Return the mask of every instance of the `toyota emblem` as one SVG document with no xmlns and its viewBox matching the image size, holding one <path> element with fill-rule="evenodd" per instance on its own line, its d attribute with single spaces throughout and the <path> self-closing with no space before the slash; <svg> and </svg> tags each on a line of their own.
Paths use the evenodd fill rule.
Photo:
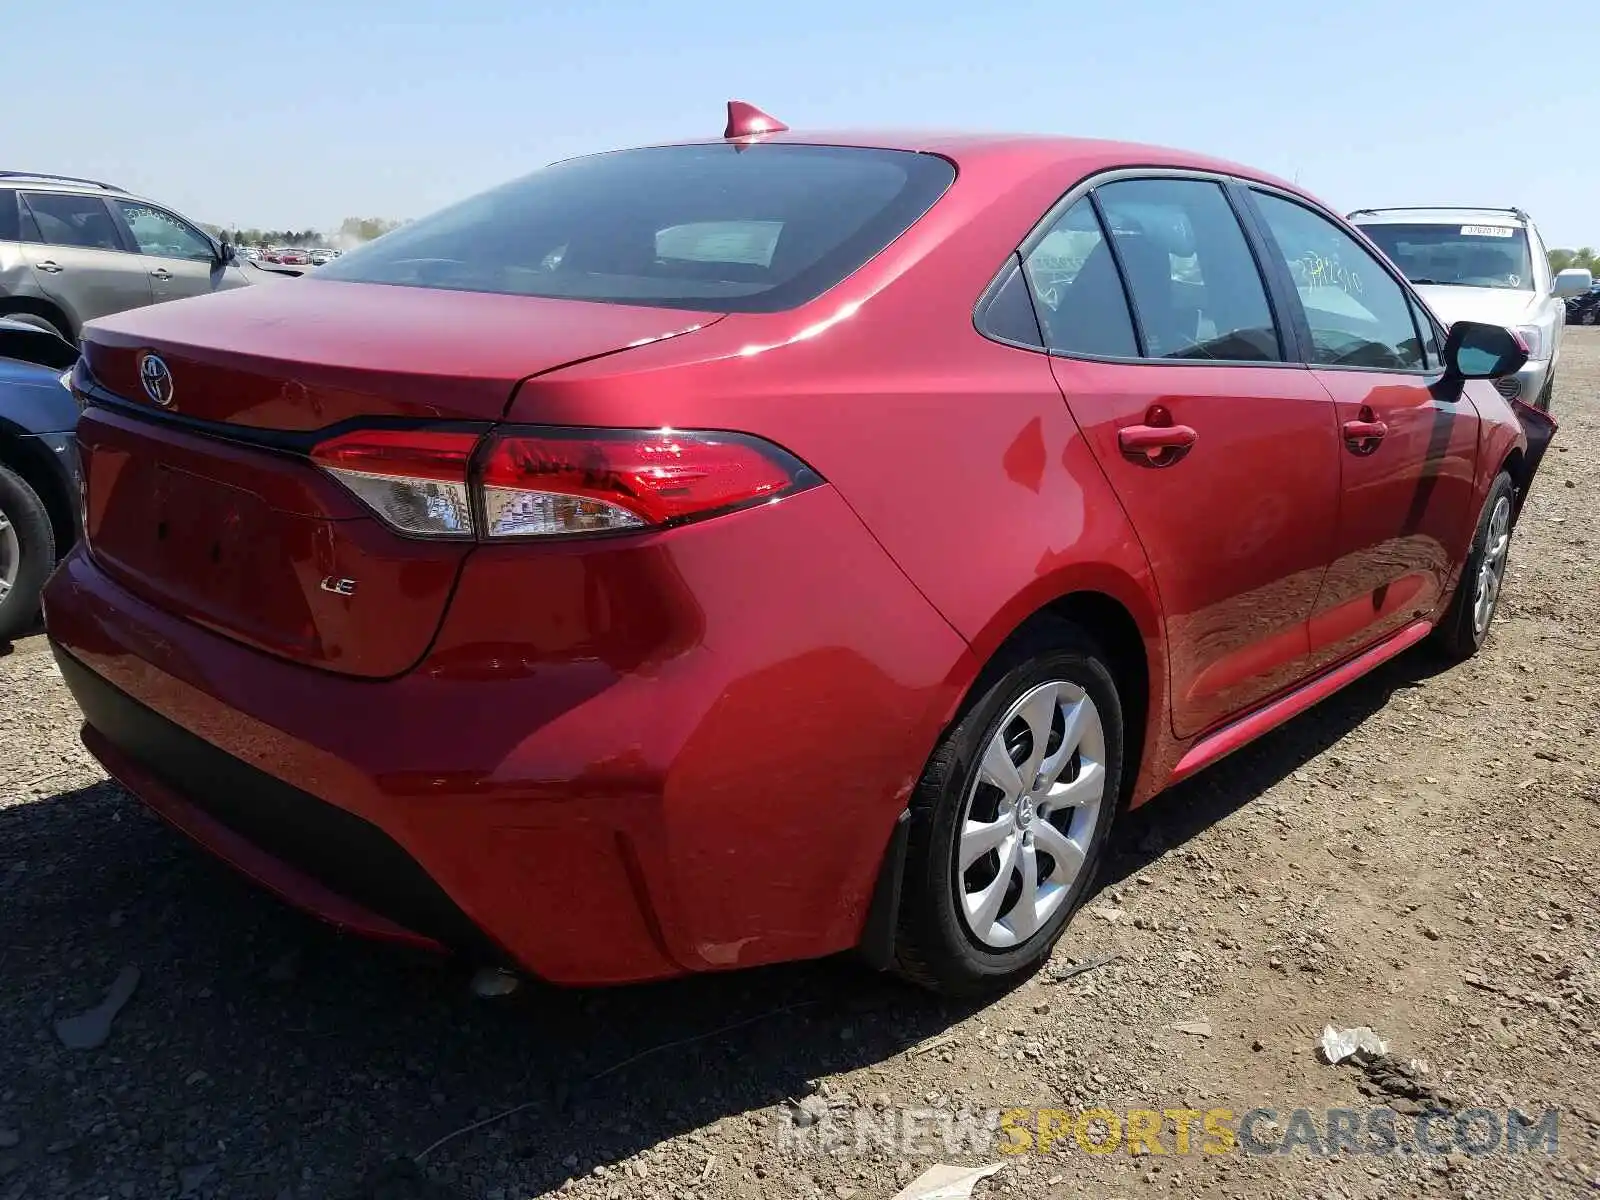
<svg viewBox="0 0 1600 1200">
<path fill-rule="evenodd" d="M 155 403 L 163 407 L 169 407 L 173 399 L 173 383 L 170 369 L 161 357 L 153 353 L 147 353 L 140 362 L 140 377 L 143 388 L 149 398 Z"/>
</svg>

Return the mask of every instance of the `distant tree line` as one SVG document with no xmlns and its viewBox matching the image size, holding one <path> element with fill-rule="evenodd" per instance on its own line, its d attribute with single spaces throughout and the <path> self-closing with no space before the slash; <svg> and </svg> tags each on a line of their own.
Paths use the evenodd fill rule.
<svg viewBox="0 0 1600 1200">
<path fill-rule="evenodd" d="M 1566 249 L 1549 249 L 1548 256 L 1551 271 L 1556 272 L 1571 268 L 1587 268 L 1600 279 L 1600 253 L 1589 247 L 1583 247 L 1576 250 Z"/>
<path fill-rule="evenodd" d="M 309 247 L 327 245 L 330 235 L 316 229 L 288 230 L 266 230 L 255 228 L 228 227 L 208 224 L 203 227 L 214 236 L 226 238 L 235 245 L 258 246 L 292 246 Z M 406 223 L 400 220 L 376 217 L 347 217 L 342 222 L 333 240 L 346 244 L 368 242 Z"/>
</svg>

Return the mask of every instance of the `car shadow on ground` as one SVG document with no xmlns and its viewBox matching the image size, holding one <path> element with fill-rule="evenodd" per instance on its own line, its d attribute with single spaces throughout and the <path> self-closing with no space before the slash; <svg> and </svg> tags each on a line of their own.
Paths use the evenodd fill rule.
<svg viewBox="0 0 1600 1200">
<path fill-rule="evenodd" d="M 168 1190 L 212 1162 L 235 1196 L 319 1195 L 383 1200 L 484 1194 L 514 1163 L 520 1184 L 532 1192 L 722 1119 L 805 1095 L 817 1077 L 883 1062 L 965 1018 L 979 1006 L 938 1001 L 841 959 L 608 991 L 528 988 L 511 1001 L 487 1003 L 469 997 L 463 970 L 347 939 L 279 905 L 187 845 L 111 784 L 106 783 L 0 809 L 0 1026 L 12 1033 L 0 1040 L 0 1126 L 23 1134 L 18 1147 L 0 1151 L 0 1194 L 12 1180 L 38 1180 L 40 1192 L 93 1180 L 98 1187 L 135 1184 L 139 1195 Z M 1102 886 L 1118 882 L 1256 797 L 1432 671 L 1428 658 L 1413 653 L 1382 668 L 1303 717 L 1125 818 L 1115 835 Z M 102 1049 L 69 1052 L 51 1034 L 52 1020 L 92 1006 L 126 964 L 141 968 L 142 984 Z M 415 1168 L 410 1161 L 443 1137 L 483 1120 L 483 1127 L 444 1142 Z"/>
</svg>

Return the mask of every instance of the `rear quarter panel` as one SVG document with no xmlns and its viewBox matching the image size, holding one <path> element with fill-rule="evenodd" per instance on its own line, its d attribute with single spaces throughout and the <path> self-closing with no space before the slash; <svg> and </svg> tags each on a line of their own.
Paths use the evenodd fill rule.
<svg viewBox="0 0 1600 1200">
<path fill-rule="evenodd" d="M 513 421 L 743 430 L 767 438 L 803 458 L 837 489 L 896 563 L 973 650 L 950 663 L 953 681 L 964 689 L 995 650 L 1030 614 L 1076 590 L 1099 592 L 1119 601 L 1138 625 L 1149 660 L 1150 713 L 1165 725 L 1165 664 L 1159 610 L 1142 550 L 1064 403 L 1044 355 L 991 342 L 973 328 L 974 305 L 1006 258 L 1060 194 L 1100 164 L 1070 160 L 1019 177 L 1000 169 L 963 176 L 926 217 L 886 252 L 827 295 L 795 312 L 763 316 L 735 315 L 688 337 L 575 366 L 524 382 L 507 415 Z"/>
</svg>

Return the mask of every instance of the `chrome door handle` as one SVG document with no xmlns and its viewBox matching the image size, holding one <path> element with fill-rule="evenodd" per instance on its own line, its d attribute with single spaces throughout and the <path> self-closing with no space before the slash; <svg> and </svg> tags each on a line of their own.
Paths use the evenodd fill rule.
<svg viewBox="0 0 1600 1200">
<path fill-rule="evenodd" d="M 162 281 L 170 280 L 172 277 L 171 273 L 165 268 L 157 268 L 150 273 L 153 278 Z"/>
<path fill-rule="evenodd" d="M 59 264 L 52 260 L 45 260 L 36 264 L 37 269 L 50 273 L 59 273 L 64 269 Z"/>
</svg>

